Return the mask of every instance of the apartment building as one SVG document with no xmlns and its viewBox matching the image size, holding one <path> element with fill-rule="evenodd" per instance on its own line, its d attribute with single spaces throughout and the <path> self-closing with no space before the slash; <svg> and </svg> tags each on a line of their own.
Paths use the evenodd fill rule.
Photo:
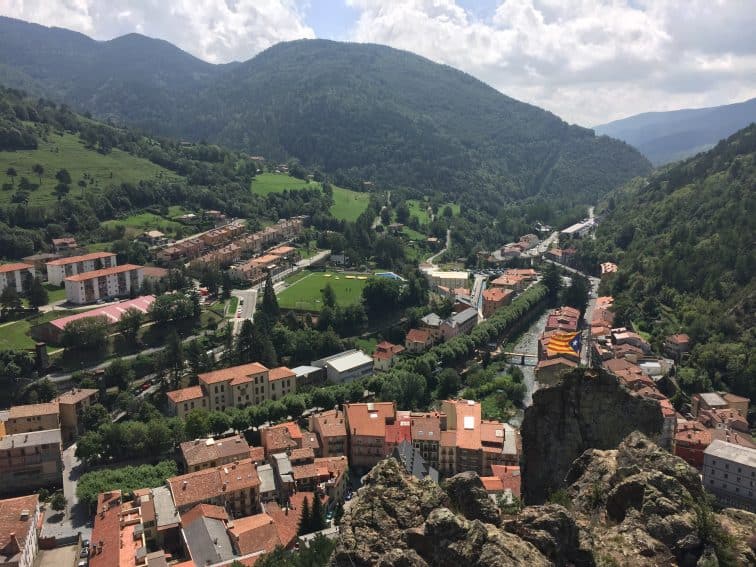
<svg viewBox="0 0 756 567">
<path fill-rule="evenodd" d="M 0 294 L 8 287 L 14 289 L 20 294 L 28 290 L 32 281 L 36 276 L 36 272 L 35 267 L 31 264 L 19 263 L 0 264 Z"/>
<path fill-rule="evenodd" d="M 180 448 L 185 471 L 193 472 L 226 464 L 238 460 L 250 458 L 250 447 L 244 437 L 238 434 L 230 437 L 218 439 L 210 438 L 193 440 L 181 443 Z"/>
<path fill-rule="evenodd" d="M 495 313 L 498 309 L 511 303 L 514 292 L 503 288 L 492 288 L 484 290 L 482 295 L 483 297 L 482 307 L 483 317 L 488 318 Z"/>
<path fill-rule="evenodd" d="M 447 400 L 442 403 L 442 411 L 447 417 L 447 429 L 441 432 L 439 459 L 439 469 L 442 474 L 449 476 L 465 471 L 474 471 L 481 476 L 490 476 L 492 472 L 491 466 L 495 464 L 502 465 L 519 465 L 520 442 L 516 429 L 509 425 L 493 421 L 481 420 L 481 404 L 470 400 Z"/>
<path fill-rule="evenodd" d="M 69 302 L 77 304 L 83 304 L 95 302 L 101 299 L 109 299 L 126 296 L 132 293 L 136 294 L 142 287 L 144 276 L 142 266 L 127 264 L 122 266 L 116 266 L 77 274 L 65 278 L 66 297 Z"/>
<path fill-rule="evenodd" d="M 309 430 L 317 434 L 320 444 L 322 457 L 329 457 L 343 455 L 347 455 L 347 434 L 345 416 L 344 412 L 336 409 L 316 414 L 311 415 L 309 419 Z"/>
<path fill-rule="evenodd" d="M 372 355 L 374 362 L 374 369 L 380 371 L 388 371 L 394 364 L 398 357 L 406 349 L 402 346 L 393 344 L 387 341 L 383 341 L 378 343 L 375 350 Z"/>
<path fill-rule="evenodd" d="M 413 448 L 420 454 L 427 464 L 437 470 L 439 463 L 440 443 L 441 431 L 446 429 L 447 426 L 446 415 L 439 412 L 429 412 L 431 413 L 410 414 L 410 420 L 411 436 Z"/>
<path fill-rule="evenodd" d="M 0 565 L 11 567 L 33 567 L 39 549 L 38 540 L 38 529 L 41 519 L 41 514 L 38 495 L 34 494 L 10 499 L 0 500 Z"/>
<path fill-rule="evenodd" d="M 478 322 L 478 313 L 476 309 L 472 308 L 467 308 L 462 311 L 455 313 L 448 319 L 442 322 L 440 328 L 441 335 L 445 341 L 449 340 L 459 335 L 471 332 Z"/>
<path fill-rule="evenodd" d="M 247 516 L 260 512 L 259 494 L 260 480 L 257 474 L 256 467 L 250 458 L 237 461 L 216 467 L 189 473 L 167 479 L 176 508 L 180 513 L 184 513 L 197 504 L 203 503 L 216 505 L 224 508 L 236 517 Z"/>
<path fill-rule="evenodd" d="M 84 432 L 82 421 L 83 412 L 98 400 L 98 390 L 94 389 L 73 388 L 73 389 L 62 394 L 53 400 L 53 403 L 57 404 L 60 412 L 60 425 L 64 444 L 72 441 Z"/>
<path fill-rule="evenodd" d="M 2 412 L 2 418 L 5 434 L 12 435 L 37 431 L 59 429 L 60 427 L 60 420 L 59 407 L 57 403 L 51 402 L 50 403 L 30 404 L 25 405 L 13 406 L 6 412 Z"/>
<path fill-rule="evenodd" d="M 48 283 L 58 286 L 63 284 L 65 278 L 79 274 L 113 267 L 117 265 L 117 259 L 116 254 L 109 252 L 96 252 L 83 255 L 60 258 L 46 263 L 47 277 Z"/>
<path fill-rule="evenodd" d="M 720 503 L 726 506 L 733 506 L 756 512 L 756 499 L 754 495 L 756 490 L 756 450 L 720 440 L 715 440 L 704 450 L 703 483 L 705 488 L 714 494 Z"/>
<path fill-rule="evenodd" d="M 424 352 L 433 345 L 433 338 L 430 331 L 427 329 L 419 329 L 413 328 L 408 331 L 405 340 L 405 347 L 408 353 L 419 354 Z"/>
<path fill-rule="evenodd" d="M 62 482 L 61 431 L 57 429 L 53 429 L 6 435 L 0 441 L 0 477 L 3 481 L 0 485 L 0 492 L 32 491 L 42 487 L 55 486 L 60 486 Z"/>
<path fill-rule="evenodd" d="M 374 403 L 344 404 L 345 424 L 349 436 L 348 443 L 348 455 L 350 464 L 355 467 L 367 469 L 371 468 L 386 456 L 384 452 L 386 433 L 386 425 L 395 423 L 396 417 L 396 408 L 394 402 L 378 402 Z"/>
<path fill-rule="evenodd" d="M 285 367 L 269 369 L 258 363 L 250 363 L 198 375 L 200 385 L 168 392 L 167 396 L 170 408 L 174 414 L 183 418 L 191 410 L 200 408 L 212 411 L 222 411 L 229 407 L 243 407 L 259 404 L 268 400 L 276 400 L 290 393 L 296 392 L 296 376 L 293 371 Z"/>
</svg>

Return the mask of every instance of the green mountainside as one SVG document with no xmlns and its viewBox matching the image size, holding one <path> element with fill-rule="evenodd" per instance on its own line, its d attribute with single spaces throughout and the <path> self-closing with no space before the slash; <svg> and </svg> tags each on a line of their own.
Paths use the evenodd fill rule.
<svg viewBox="0 0 756 567">
<path fill-rule="evenodd" d="M 624 188 L 609 197 L 595 241 L 587 240 L 580 244 L 580 260 L 586 268 L 595 270 L 599 262 L 613 260 L 619 263 L 619 272 L 605 286 L 605 291 L 613 294 L 620 321 L 650 333 L 658 347 L 666 335 L 676 332 L 689 333 L 695 345 L 690 361 L 680 372 L 681 381 L 689 390 L 698 391 L 715 387 L 728 387 L 740 394 L 756 398 L 756 249 L 756 125 L 751 125 L 699 156 L 658 171 L 647 179 Z"/>
<path fill-rule="evenodd" d="M 660 165 L 683 159 L 712 148 L 718 141 L 731 135 L 756 120 L 756 97 L 743 102 L 714 107 L 663 112 L 652 112 L 640 114 L 595 127 L 595 132 L 622 140 L 635 147 L 655 165 Z"/>
<path fill-rule="evenodd" d="M 550 113 L 508 97 L 468 75 L 409 53 L 376 45 L 348 44 L 322 40 L 305 40 L 278 44 L 246 62 L 220 66 L 204 63 L 166 43 L 133 34 L 107 42 L 98 42 L 74 33 L 0 17 L 0 80 L 72 105 L 81 110 L 155 133 L 196 140 L 207 140 L 279 161 L 295 156 L 303 165 L 330 173 L 338 185 L 358 189 L 366 179 L 385 187 L 411 187 L 425 192 L 474 193 L 476 201 L 501 204 L 533 196 L 560 196 L 569 205 L 590 203 L 605 192 L 651 169 L 647 160 L 628 145 L 567 123 Z"/>
</svg>

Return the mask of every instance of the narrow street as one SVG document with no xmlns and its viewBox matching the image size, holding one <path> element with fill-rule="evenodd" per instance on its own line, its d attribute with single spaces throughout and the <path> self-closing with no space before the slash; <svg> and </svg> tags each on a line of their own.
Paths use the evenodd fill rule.
<svg viewBox="0 0 756 567">
<path fill-rule="evenodd" d="M 48 505 L 45 511 L 41 535 L 45 537 L 54 537 L 59 540 L 65 540 L 76 537 L 80 532 L 82 539 L 89 539 L 91 535 L 90 514 L 83 503 L 79 503 L 76 493 L 78 479 L 82 473 L 82 467 L 80 461 L 75 457 L 76 443 L 62 451 L 63 471 L 63 492 L 67 502 L 66 510 L 62 512 L 56 512 Z"/>
</svg>

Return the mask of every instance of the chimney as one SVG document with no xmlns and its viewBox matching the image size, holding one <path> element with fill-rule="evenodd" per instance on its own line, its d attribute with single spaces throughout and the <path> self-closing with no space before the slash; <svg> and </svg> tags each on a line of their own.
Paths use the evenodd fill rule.
<svg viewBox="0 0 756 567">
<path fill-rule="evenodd" d="M 182 483 L 182 490 L 186 490 L 187 484 L 188 486 L 188 481 L 184 480 Z"/>
</svg>

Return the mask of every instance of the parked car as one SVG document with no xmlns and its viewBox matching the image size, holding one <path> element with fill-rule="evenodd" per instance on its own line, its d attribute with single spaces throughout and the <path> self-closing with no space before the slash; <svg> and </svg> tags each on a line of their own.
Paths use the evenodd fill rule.
<svg viewBox="0 0 756 567">
<path fill-rule="evenodd" d="M 87 547 L 83 547 L 80 552 L 79 556 L 81 557 L 79 558 L 88 558 L 89 554 L 89 548 Z"/>
</svg>

